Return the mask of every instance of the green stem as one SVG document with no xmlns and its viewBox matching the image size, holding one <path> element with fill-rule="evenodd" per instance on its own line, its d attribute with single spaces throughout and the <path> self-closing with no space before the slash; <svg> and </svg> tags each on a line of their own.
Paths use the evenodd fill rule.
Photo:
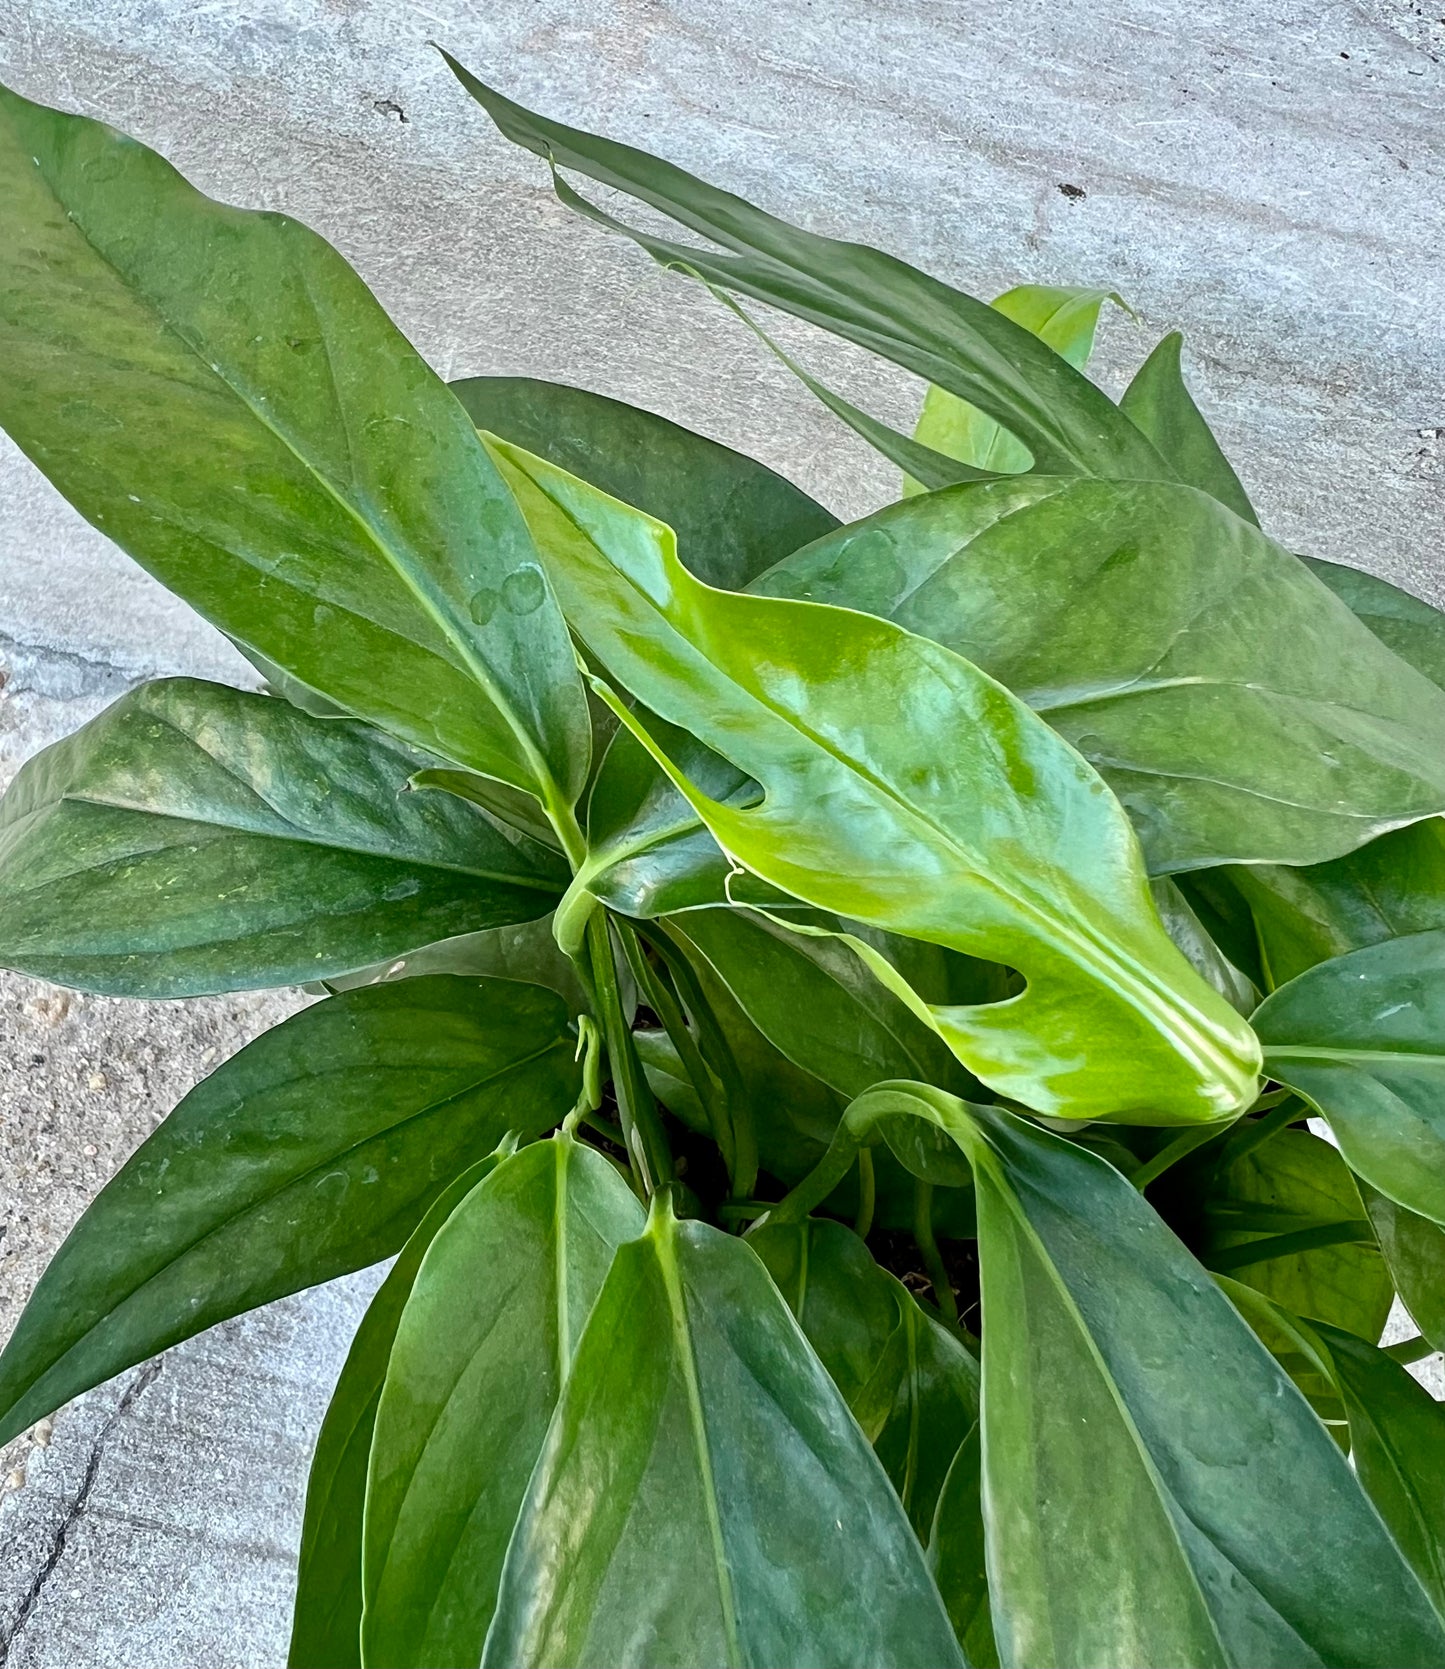
<svg viewBox="0 0 1445 1669">
<path fill-rule="evenodd" d="M 857 1162 L 859 1181 L 859 1206 L 854 1226 L 855 1232 L 861 1239 L 866 1239 L 872 1227 L 875 1207 L 875 1174 L 871 1151 L 867 1147 L 858 1149 Z"/>
<path fill-rule="evenodd" d="M 1203 1260 L 1211 1271 L 1220 1273 L 1338 1244 L 1375 1244 L 1374 1230 L 1368 1221 L 1362 1219 L 1339 1221 L 1259 1239 L 1209 1253 Z"/>
<path fill-rule="evenodd" d="M 1218 1124 L 1204 1124 L 1184 1130 L 1151 1159 L 1136 1171 L 1131 1180 L 1138 1191 L 1142 1192 L 1163 1173 L 1196 1149 L 1221 1135 Z"/>
<path fill-rule="evenodd" d="M 1435 1348 L 1423 1335 L 1417 1335 L 1411 1338 L 1383 1347 L 1383 1353 L 1391 1357 L 1397 1362 L 1407 1366 L 1434 1354 Z"/>
<path fill-rule="evenodd" d="M 1303 1104 L 1292 1092 L 1260 1118 L 1240 1123 L 1226 1141 L 1219 1156 L 1219 1174 L 1224 1171 L 1287 1127 L 1308 1115 Z"/>
<path fill-rule="evenodd" d="M 613 950 L 605 912 L 599 909 L 587 922 L 586 943 L 598 1016 L 607 1048 L 626 1145 L 636 1175 L 648 1199 L 673 1176 L 672 1156 L 655 1100 L 648 1087 L 621 1002 Z"/>
<path fill-rule="evenodd" d="M 934 1233 L 933 1224 L 933 1185 L 920 1179 L 915 1186 L 914 1237 L 932 1286 L 939 1311 L 951 1325 L 956 1324 L 958 1316 L 956 1300 Z"/>
<path fill-rule="evenodd" d="M 826 1200 L 846 1177 L 856 1158 L 860 1143 L 844 1119 L 839 1124 L 828 1149 L 816 1167 L 768 1212 L 766 1221 L 770 1223 L 800 1223 Z"/>
</svg>

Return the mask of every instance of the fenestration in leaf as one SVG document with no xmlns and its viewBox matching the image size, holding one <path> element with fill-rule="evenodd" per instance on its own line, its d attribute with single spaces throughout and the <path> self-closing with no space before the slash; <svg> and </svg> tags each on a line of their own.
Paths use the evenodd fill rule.
<svg viewBox="0 0 1445 1669">
<path fill-rule="evenodd" d="M 1029 983 L 1019 998 L 990 1006 L 926 1010 L 965 1065 L 992 1088 L 1056 1116 L 1170 1123 L 1232 1117 L 1254 1098 L 1258 1048 L 1247 1026 L 1189 965 L 1158 924 L 1134 835 L 1118 805 L 1090 766 L 1005 689 L 960 657 L 887 621 L 820 605 L 712 591 L 678 563 L 669 529 L 521 450 L 494 441 L 574 629 L 611 674 L 648 708 L 694 734 L 761 784 L 765 799 L 754 809 L 736 809 L 702 794 L 651 746 L 726 853 L 754 874 L 825 911 L 1016 967 Z M 635 715 L 619 710 L 647 741 Z"/>
<path fill-rule="evenodd" d="M 354 721 L 312 718 L 283 701 L 180 678 L 144 685 L 24 765 L 0 806 L 0 964 L 61 983 L 116 995 L 168 998 L 325 979 L 433 941 L 545 915 L 559 896 L 568 872 L 559 855 L 449 795 L 406 792 L 407 780 L 426 760 L 384 734 Z"/>
</svg>

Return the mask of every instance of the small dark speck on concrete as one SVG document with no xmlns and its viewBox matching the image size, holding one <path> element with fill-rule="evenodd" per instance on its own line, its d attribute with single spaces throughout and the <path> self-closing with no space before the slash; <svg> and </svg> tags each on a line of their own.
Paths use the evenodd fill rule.
<svg viewBox="0 0 1445 1669">
<path fill-rule="evenodd" d="M 384 116 L 394 116 L 403 124 L 409 123 L 409 119 L 401 105 L 392 99 L 380 98 L 373 100 L 373 107 L 376 111 Z"/>
<path fill-rule="evenodd" d="M 1087 194 L 1085 189 L 1072 183 L 1062 182 L 1058 184 L 1059 193 L 1072 200 L 1077 200 L 1085 198 Z"/>
</svg>

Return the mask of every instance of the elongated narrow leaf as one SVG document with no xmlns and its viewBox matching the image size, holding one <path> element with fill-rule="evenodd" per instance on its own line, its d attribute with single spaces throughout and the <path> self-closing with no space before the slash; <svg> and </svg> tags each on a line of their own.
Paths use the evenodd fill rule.
<svg viewBox="0 0 1445 1669">
<path fill-rule="evenodd" d="M 220 628 L 314 690 L 420 746 L 555 801 L 574 799 L 585 781 L 590 731 L 566 632 L 516 511 L 460 406 L 414 352 L 341 257 L 317 235 L 281 214 L 239 211 L 201 196 L 156 154 L 98 122 L 51 111 L 0 89 L 0 240 L 8 252 L 0 287 L 0 424 L 81 513 Z"/>
<path fill-rule="evenodd" d="M 619 1244 L 642 1233 L 645 1213 L 614 1167 L 598 1153 L 564 1136 L 526 1149 L 499 1167 L 453 1214 L 428 1248 L 397 1329 L 376 1416 L 365 1510 L 363 1661 L 384 1669 L 476 1663 L 480 1658 L 514 1521 L 583 1328 Z"/>
<path fill-rule="evenodd" d="M 1436 1350 L 1445 1350 L 1445 1228 L 1402 1207 L 1363 1181 L 1359 1187 L 1386 1263 L 1400 1299 L 1419 1330 Z"/>
<path fill-rule="evenodd" d="M 1269 1074 L 1302 1094 L 1328 1121 L 1348 1164 L 1366 1181 L 1410 1211 L 1445 1225 L 1445 931 L 1432 931 L 1390 940 L 1322 963 L 1280 988 L 1257 1010 L 1252 1023 L 1263 1044 Z"/>
<path fill-rule="evenodd" d="M 1210 495 L 1249 522 L 1257 524 L 1258 518 L 1237 476 L 1193 400 L 1184 381 L 1181 366 L 1182 334 L 1174 331 L 1162 339 L 1138 371 L 1119 402 L 1122 410 L 1144 432 L 1167 460 L 1180 480 Z"/>
<path fill-rule="evenodd" d="M 935 386 L 928 389 L 914 436 L 919 442 L 982 470 L 1007 473 L 1028 470 L 1032 458 L 1027 448 L 991 417 L 943 388 Z M 1100 310 L 1111 295 L 1103 290 L 1023 285 L 1002 293 L 989 305 L 1038 337 L 1076 369 L 1083 370 L 1091 354 Z M 904 480 L 905 496 L 921 490 L 916 481 Z"/>
<path fill-rule="evenodd" d="M 736 1669 L 820 1664 L 934 1669 L 963 1662 L 909 1524 L 878 1461 L 755 1255 L 743 1242 L 655 1207 L 646 1235 L 620 1248 L 587 1326 L 518 1520 L 483 1661 L 489 1669 L 644 1668 L 663 1663 L 702 1663 Z"/>
<path fill-rule="evenodd" d="M 962 1061 L 984 1082 L 1041 1110 L 1075 1118 L 1140 1118 L 1163 1123 L 1230 1116 L 1253 1098 L 1257 1053 L 1249 1028 L 1193 970 L 1161 929 L 1129 824 L 1093 769 L 1002 687 L 952 652 L 890 624 L 848 610 L 714 591 L 688 575 L 675 556 L 670 530 L 521 451 L 496 443 L 576 631 L 609 670 L 646 706 L 730 759 L 764 788 L 764 802 L 752 810 L 723 804 L 683 777 L 657 738 L 638 731 L 723 848 L 740 866 L 820 909 L 1019 969 L 1029 987 L 1010 1004 L 928 1011 Z"/>
<path fill-rule="evenodd" d="M 1027 478 L 947 490 L 889 507 L 793 555 L 754 585 L 754 591 L 867 610 L 954 649 L 1021 697 L 1096 766 L 1132 816 L 1153 874 L 1229 862 L 1308 863 L 1333 858 L 1392 828 L 1445 810 L 1445 693 L 1393 654 L 1295 557 L 1205 494 L 1170 484 Z"/>
<path fill-rule="evenodd" d="M 288 1661 L 291 1669 L 361 1669 L 363 1519 L 368 1466 L 377 1408 L 397 1328 L 423 1256 L 438 1230 L 471 1190 L 494 1168 L 499 1156 L 494 1155 L 469 1168 L 443 1190 L 406 1243 L 367 1310 L 355 1336 L 321 1428 L 309 1475 Z"/>
<path fill-rule="evenodd" d="M 838 519 L 765 465 L 643 409 L 583 390 L 530 378 L 479 377 L 449 384 L 479 429 L 493 432 L 673 526 L 683 562 L 700 578 L 722 588 L 739 589 L 792 551 L 836 528 Z"/>
<path fill-rule="evenodd" d="M 188 680 L 167 680 L 134 690 L 81 730 L 26 763 L 0 805 L 0 964 L 66 984 L 119 995 L 173 997 L 321 979 L 444 937 L 533 918 L 549 911 L 567 877 L 561 857 L 453 798 L 405 792 L 418 755 L 354 721 L 312 719 L 279 700 Z"/>
<path fill-rule="evenodd" d="M 1372 574 L 1340 564 L 1306 556 L 1307 564 L 1388 647 L 1438 685 L 1445 687 L 1445 614 L 1413 595 Z"/>
<path fill-rule="evenodd" d="M 926 1316 L 901 1282 L 877 1265 L 864 1242 L 839 1222 L 811 1218 L 795 1225 L 765 1225 L 747 1240 L 764 1264 L 882 1463 L 921 1541 L 926 1542 L 949 1463 L 978 1417 L 978 1364 L 961 1343 L 937 1322 Z"/>
<path fill-rule="evenodd" d="M 919 1088 L 913 1101 L 953 1134 L 973 1162 L 978 1200 L 984 1331 L 982 1415 L 989 1586 L 1001 1660 L 1017 1669 L 1180 1664 L 1289 1669 L 1300 1664 L 1437 1664 L 1445 1654 L 1445 1634 L 1417 1580 L 1364 1496 L 1335 1444 L 1234 1307 L 1132 1186 L 1104 1160 L 999 1108 L 965 1108 L 948 1097 Z"/>
<path fill-rule="evenodd" d="M 532 1136 L 559 1122 L 576 1098 L 580 1075 L 562 1001 L 539 987 L 438 976 L 348 993 L 306 1010 L 253 1042 L 192 1090 L 93 1202 L 47 1268 L 0 1359 L 0 1443 L 83 1390 L 227 1317 L 390 1256 L 400 1248 L 443 1187 L 463 1169 L 491 1152 L 509 1131 Z"/>
<path fill-rule="evenodd" d="M 631 238 L 665 264 L 679 266 L 719 288 L 771 304 L 871 350 L 981 408 L 1027 445 L 1038 468 L 1056 472 L 1167 479 L 1171 470 L 1143 434 L 1098 389 L 1031 333 L 996 310 L 874 249 L 801 231 L 643 151 L 567 127 L 526 110 L 485 85 L 448 56 L 453 71 L 508 138 L 551 162 L 632 196 L 729 252 L 721 255 L 639 231 L 587 203 L 558 179 L 562 201 Z"/>
<path fill-rule="evenodd" d="M 956 1634 L 970 1662 L 978 1669 L 998 1669 L 999 1657 L 993 1627 L 987 1579 L 986 1532 L 982 1510 L 982 1458 L 981 1425 L 975 1424 L 956 1453 L 943 1483 L 928 1548 L 929 1563 Z"/>
</svg>

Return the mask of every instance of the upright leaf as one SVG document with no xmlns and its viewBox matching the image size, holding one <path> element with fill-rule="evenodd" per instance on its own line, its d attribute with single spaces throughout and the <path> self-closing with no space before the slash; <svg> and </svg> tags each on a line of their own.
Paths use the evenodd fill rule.
<svg viewBox="0 0 1445 1669">
<path fill-rule="evenodd" d="M 880 1465 L 754 1253 L 740 1240 L 655 1207 L 645 1236 L 620 1247 L 580 1344 L 508 1551 L 498 1604 L 482 1661 L 490 1669 L 607 1665 L 622 1669 L 681 1662 L 754 1669 L 817 1663 L 897 1669 L 933 1669 L 963 1663 L 921 1551 Z"/>
<path fill-rule="evenodd" d="M 440 1229 L 424 1257 L 397 1327 L 376 1414 L 365 1506 L 363 1661 L 390 1669 L 479 1661 L 513 1524 L 579 1338 L 618 1245 L 643 1231 L 645 1216 L 627 1185 L 606 1158 L 566 1136 L 522 1150 L 474 1189 Z"/>
<path fill-rule="evenodd" d="M 928 1546 L 929 1563 L 956 1634 L 970 1662 L 978 1669 L 998 1669 L 1000 1659 L 992 1622 L 986 1563 L 986 1530 L 982 1509 L 982 1458 L 981 1425 L 975 1424 L 960 1446 L 945 1477 Z"/>
<path fill-rule="evenodd" d="M 775 886 L 826 911 L 1019 969 L 1028 989 L 1009 1004 L 931 1010 L 918 1001 L 965 1064 L 991 1087 L 1059 1116 L 1177 1122 L 1230 1116 L 1253 1099 L 1257 1047 L 1243 1022 L 1192 969 L 1161 928 L 1128 822 L 1092 768 L 995 681 L 955 654 L 888 623 L 848 610 L 714 591 L 692 578 L 676 559 L 670 530 L 525 453 L 496 442 L 574 627 L 590 649 L 643 704 L 728 758 L 763 787 L 763 803 L 751 808 L 722 803 L 688 780 L 635 714 L 619 709 L 733 860 Z M 876 972 L 897 978 L 882 957 L 871 957 Z"/>
<path fill-rule="evenodd" d="M 538 987 L 437 976 L 346 993 L 308 1009 L 255 1040 L 190 1092 L 92 1203 L 48 1266 L 0 1359 L 0 1444 L 84 1390 L 228 1317 L 390 1256 L 399 1250 L 442 1189 L 462 1170 L 493 1151 L 506 1133 L 533 1136 L 561 1121 L 575 1099 L 580 1075 L 562 1001 Z"/>
<path fill-rule="evenodd" d="M 445 937 L 532 919 L 549 911 L 567 880 L 561 857 L 454 798 L 405 792 L 420 759 L 410 749 L 355 721 L 314 719 L 279 700 L 179 678 L 142 686 L 24 765 L 0 806 L 0 964 L 65 984 L 123 996 L 175 997 L 322 979 Z"/>
<path fill-rule="evenodd" d="M 1389 940 L 1320 964 L 1274 992 L 1252 1017 L 1270 1075 L 1303 1095 L 1328 1121 L 1345 1159 L 1357 1174 L 1406 1209 L 1445 1225 L 1445 929 Z"/>
<path fill-rule="evenodd" d="M 563 806 L 576 797 L 586 778 L 590 730 L 566 632 L 517 512 L 460 406 L 396 330 L 352 270 L 322 238 L 283 215 L 230 209 L 199 194 L 155 153 L 98 122 L 55 112 L 0 89 L 0 239 L 9 253 L 0 280 L 0 424 L 81 513 L 221 629 L 313 690 L 414 743 Z"/>
</svg>

